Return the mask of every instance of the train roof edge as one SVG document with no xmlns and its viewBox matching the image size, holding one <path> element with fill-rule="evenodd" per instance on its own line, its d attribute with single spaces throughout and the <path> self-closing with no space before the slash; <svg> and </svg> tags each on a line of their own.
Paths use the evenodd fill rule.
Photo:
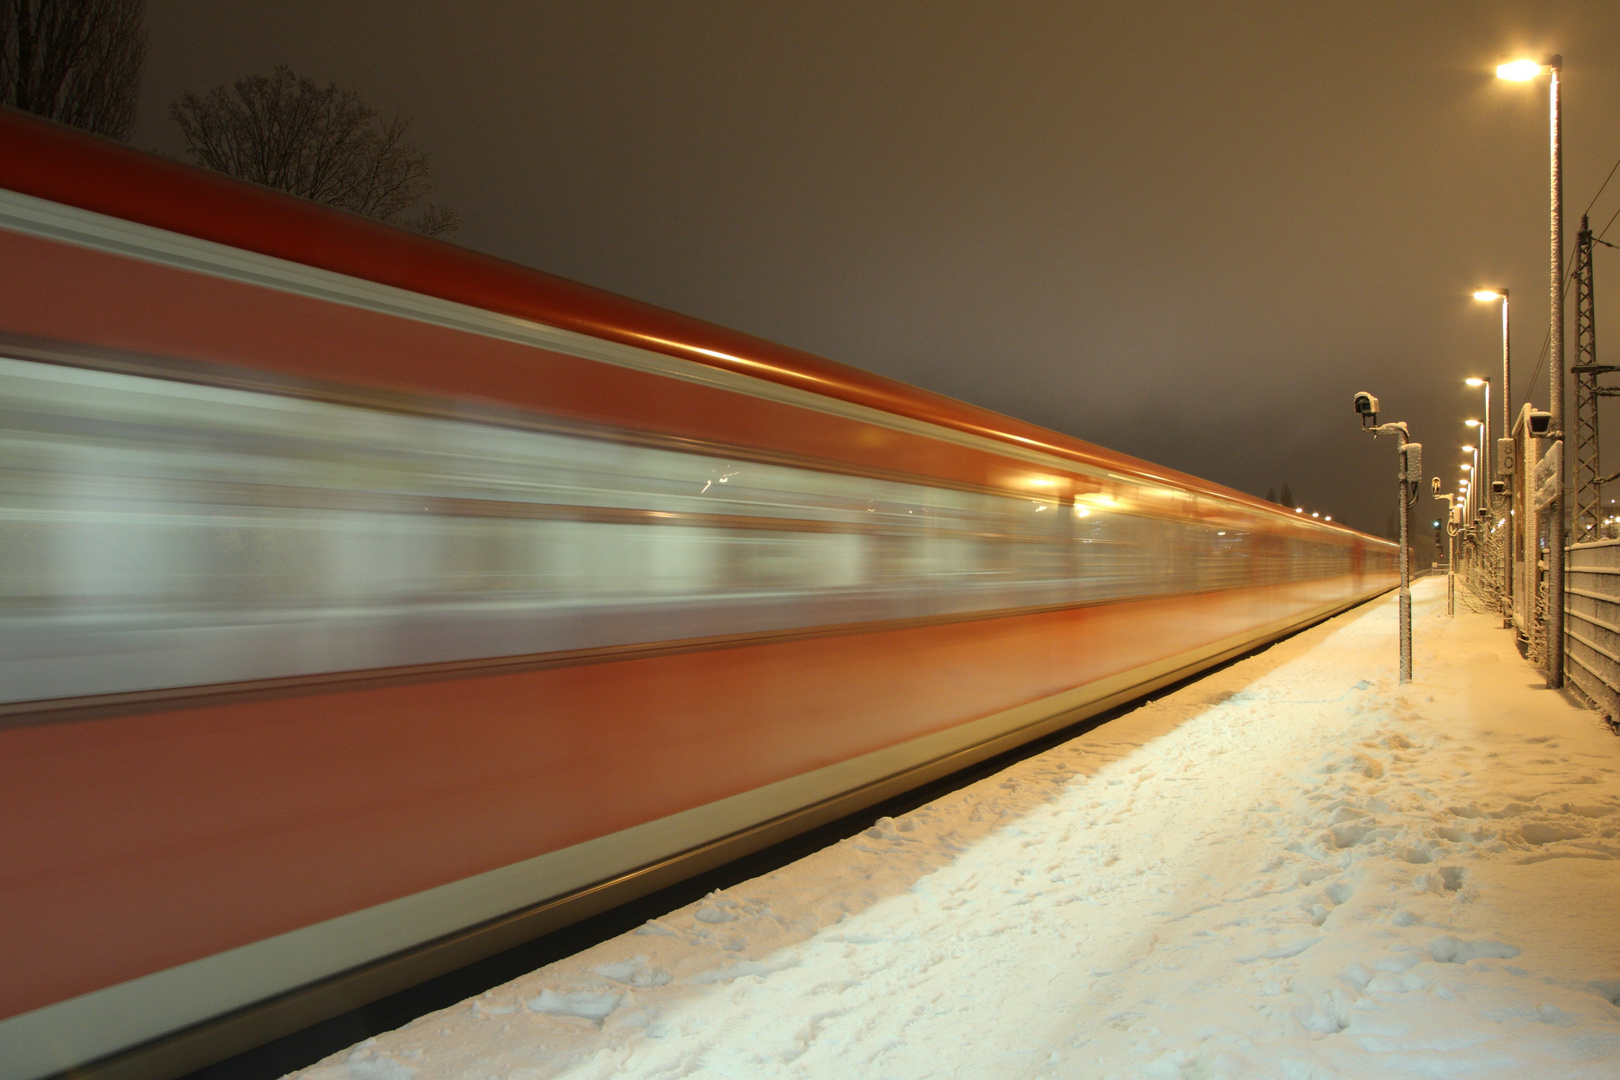
<svg viewBox="0 0 1620 1080">
<path fill-rule="evenodd" d="M 1196 493 L 1215 495 L 1275 514 L 1280 520 L 1352 533 L 1377 543 L 1392 543 L 1337 522 L 1303 521 L 1267 500 L 989 410 L 778 343 L 141 150 L 0 105 L 0 187 L 45 200 L 429 296 L 667 354 L 1099 468 L 1124 470 Z"/>
</svg>

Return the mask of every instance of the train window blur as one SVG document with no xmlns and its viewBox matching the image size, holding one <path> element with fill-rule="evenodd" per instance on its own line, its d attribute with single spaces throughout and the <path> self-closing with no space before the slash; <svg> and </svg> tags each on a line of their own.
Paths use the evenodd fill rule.
<svg viewBox="0 0 1620 1080">
<path fill-rule="evenodd" d="M 1332 576 L 1352 572 L 1348 547 L 1030 498 L 876 479 L 620 441 L 0 357 L 0 604 L 0 700 L 13 702 L 742 634 L 891 619 L 961 615 Z M 1192 502 L 1161 499 L 1167 512 L 1186 513 Z"/>
</svg>

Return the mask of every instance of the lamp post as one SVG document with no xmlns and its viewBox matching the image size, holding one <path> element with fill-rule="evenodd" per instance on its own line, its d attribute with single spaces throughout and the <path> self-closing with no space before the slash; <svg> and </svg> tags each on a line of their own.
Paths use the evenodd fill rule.
<svg viewBox="0 0 1620 1080">
<path fill-rule="evenodd" d="M 1502 425 L 1498 434 L 1499 441 L 1510 438 L 1512 427 L 1510 412 L 1511 404 L 1510 296 L 1509 289 L 1504 287 L 1477 290 L 1472 296 L 1479 301 L 1490 301 L 1500 299 L 1502 318 L 1502 383 L 1499 389 L 1501 401 Z M 1512 625 L 1513 595 L 1513 528 L 1509 528 L 1503 544 L 1501 593 L 1503 608 L 1503 627 L 1509 629 Z M 1507 516 L 1511 525 L 1512 515 L 1512 501 L 1509 497 Z M 1505 488 L 1512 488 L 1504 475 Z M 1494 444 L 1487 449 L 1494 454 Z M 1504 494 L 1512 495 L 1510 489 Z"/>
<path fill-rule="evenodd" d="M 1497 77 L 1515 81 L 1529 81 L 1544 73 L 1549 74 L 1550 268 L 1550 314 L 1549 337 L 1550 382 L 1549 406 L 1552 449 L 1559 454 L 1559 470 L 1553 479 L 1554 495 L 1549 508 L 1549 528 L 1546 675 L 1548 688 L 1561 688 L 1564 680 L 1564 591 L 1565 565 L 1564 479 L 1562 458 L 1563 420 L 1564 342 L 1562 221 L 1561 56 L 1551 55 L 1539 60 L 1517 60 L 1497 66 Z"/>
<path fill-rule="evenodd" d="M 1491 433 L 1491 379 L 1487 377 L 1471 377 L 1464 380 L 1469 387 L 1483 387 L 1484 401 L 1480 454 L 1484 459 L 1485 485 L 1480 495 L 1481 504 L 1489 510 L 1493 519 L 1496 513 L 1494 482 L 1497 478 L 1493 451 L 1496 445 Z M 1499 594 L 1505 626 L 1511 625 L 1511 547 L 1505 538 L 1500 545 L 1501 567 L 1495 568 L 1500 572 Z M 1507 311 L 1506 290 L 1501 290 L 1504 318 L 1504 372 L 1506 377 L 1508 362 L 1506 355 L 1506 316 Z M 1509 430 L 1507 415 L 1507 394 L 1505 388 L 1499 396 L 1503 399 L 1503 426 L 1500 430 L 1503 435 Z M 1499 295 L 1493 291 L 1490 295 Z"/>
<path fill-rule="evenodd" d="M 1489 449 L 1492 445 L 1491 434 L 1490 386 L 1491 380 L 1487 377 L 1472 377 L 1465 379 L 1465 385 L 1472 387 L 1483 387 L 1484 403 L 1483 420 L 1478 423 L 1481 429 L 1480 436 L 1480 452 L 1485 460 L 1483 468 L 1487 483 L 1495 479 L 1493 466 L 1490 461 Z"/>
<path fill-rule="evenodd" d="M 1474 494 L 1474 521 L 1479 522 L 1481 509 L 1487 507 L 1490 494 L 1488 473 L 1482 469 L 1480 460 L 1483 443 L 1479 446 L 1463 446 L 1464 452 L 1473 454 L 1472 469 L 1469 479 L 1474 482 L 1472 488 Z"/>
<path fill-rule="evenodd" d="M 1507 438 L 1511 429 L 1510 409 L 1511 405 L 1511 360 L 1509 330 L 1510 325 L 1509 312 L 1509 290 L 1505 288 L 1480 289 L 1472 294 L 1476 301 L 1490 301 L 1500 299 L 1502 307 L 1502 383 L 1499 394 L 1501 401 L 1502 425 L 1498 438 Z"/>
<path fill-rule="evenodd" d="M 1466 573 L 1466 581 L 1477 583 L 1480 548 L 1477 527 L 1477 515 L 1475 510 L 1477 503 L 1477 471 L 1471 463 L 1465 462 L 1461 465 L 1462 487 L 1465 504 L 1463 524 L 1468 531 L 1464 535 L 1465 542 L 1472 539 L 1471 560 Z M 1465 447 L 1465 451 L 1473 449 Z"/>
<path fill-rule="evenodd" d="M 1469 550 L 1465 546 L 1472 537 L 1471 524 L 1473 519 L 1472 510 L 1472 486 L 1470 478 L 1471 466 L 1465 463 L 1461 467 L 1459 482 L 1459 492 L 1460 500 L 1458 525 L 1461 538 L 1459 542 L 1459 556 Z"/>
</svg>

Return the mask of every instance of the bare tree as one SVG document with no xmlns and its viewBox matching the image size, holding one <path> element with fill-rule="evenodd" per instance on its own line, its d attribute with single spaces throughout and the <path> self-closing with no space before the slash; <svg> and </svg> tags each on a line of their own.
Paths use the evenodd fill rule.
<svg viewBox="0 0 1620 1080">
<path fill-rule="evenodd" d="M 0 0 L 0 102 L 112 138 L 126 139 L 135 124 L 141 71 L 147 48 L 144 26 L 144 0 Z"/>
<path fill-rule="evenodd" d="M 357 90 L 330 83 L 324 88 L 280 65 L 271 75 L 249 75 L 228 87 L 218 86 L 201 96 L 188 92 L 170 105 L 170 116 L 179 124 L 191 155 L 203 166 L 382 221 L 398 224 L 433 236 L 453 232 L 461 223 L 455 211 L 430 203 L 414 217 L 403 216 L 430 191 L 429 159 L 405 138 L 411 120 L 397 116 L 385 122 L 361 100 Z"/>
</svg>

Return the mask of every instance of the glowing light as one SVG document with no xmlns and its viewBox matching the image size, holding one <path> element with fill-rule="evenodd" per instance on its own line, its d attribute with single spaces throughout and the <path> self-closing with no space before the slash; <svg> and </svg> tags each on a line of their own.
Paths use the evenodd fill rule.
<svg viewBox="0 0 1620 1080">
<path fill-rule="evenodd" d="M 1464 452 L 1471 453 L 1474 451 L 1474 447 L 1470 445 L 1463 445 L 1461 448 Z"/>
<path fill-rule="evenodd" d="M 1303 513 L 1303 509 L 1301 508 L 1296 508 L 1296 513 L 1300 513 L 1301 514 Z"/>
<path fill-rule="evenodd" d="M 1466 464 L 1466 463 L 1461 466 L 1462 470 L 1467 472 L 1471 472 L 1474 467 L 1470 464 Z"/>
<path fill-rule="evenodd" d="M 1465 384 L 1471 387 L 1479 387 L 1484 385 L 1488 380 L 1483 378 L 1475 377 L 1470 377 L 1465 379 Z"/>
<path fill-rule="evenodd" d="M 1491 301 L 1503 298 L 1504 294 L 1500 291 L 1492 289 L 1477 290 L 1473 294 L 1473 298 L 1479 301 Z"/>
<path fill-rule="evenodd" d="M 1497 78 L 1513 81 L 1528 81 L 1537 77 L 1543 71 L 1543 65 L 1536 61 L 1528 59 L 1522 59 L 1498 65 L 1496 69 Z"/>
<path fill-rule="evenodd" d="M 1331 515 L 1327 515 L 1325 518 L 1326 521 L 1330 521 L 1332 520 Z"/>
<path fill-rule="evenodd" d="M 1089 516 L 1090 511 L 1087 507 L 1077 505 L 1075 508 L 1075 515 L 1082 518 Z"/>
<path fill-rule="evenodd" d="M 1316 512 L 1313 512 L 1311 516 L 1314 518 L 1319 518 L 1320 514 Z"/>
<path fill-rule="evenodd" d="M 1466 426 L 1473 427 L 1477 427 L 1481 425 L 1481 421 L 1476 419 L 1468 419 L 1464 421 Z"/>
</svg>

